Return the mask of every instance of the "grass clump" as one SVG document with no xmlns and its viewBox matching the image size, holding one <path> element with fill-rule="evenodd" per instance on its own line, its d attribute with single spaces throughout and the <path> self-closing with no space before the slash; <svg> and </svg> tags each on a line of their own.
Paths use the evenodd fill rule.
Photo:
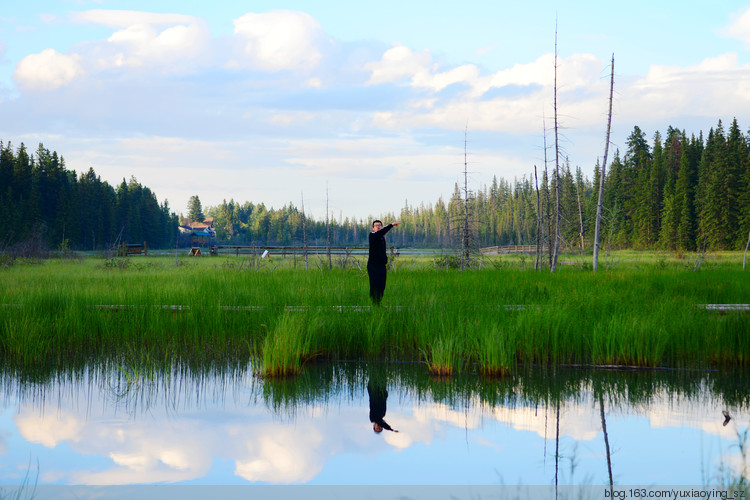
<svg viewBox="0 0 750 500">
<path fill-rule="evenodd" d="M 428 347 L 423 349 L 423 355 L 427 364 L 429 373 L 434 376 L 440 377 L 453 375 L 461 365 L 462 357 L 462 344 L 459 337 L 452 336 L 441 336 L 432 342 Z"/>
<path fill-rule="evenodd" d="M 311 358 L 311 346 L 310 337 L 307 333 L 303 316 L 298 316 L 288 313 L 281 316 L 273 331 L 263 339 L 261 350 L 257 357 L 258 374 L 265 377 L 275 377 L 299 374 L 305 362 Z"/>
<path fill-rule="evenodd" d="M 507 332 L 503 331 L 499 324 L 491 325 L 475 337 L 477 361 L 480 373 L 486 377 L 502 377 L 509 374 L 516 363 L 516 357 L 517 349 L 515 343 L 515 338 Z"/>
</svg>

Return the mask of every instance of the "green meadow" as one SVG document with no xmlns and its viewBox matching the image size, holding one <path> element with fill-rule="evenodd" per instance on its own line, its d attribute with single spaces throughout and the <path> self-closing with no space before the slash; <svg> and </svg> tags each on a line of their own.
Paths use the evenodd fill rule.
<svg viewBox="0 0 750 500">
<path fill-rule="evenodd" d="M 19 262 L 0 271 L 0 354 L 7 365 L 19 370 L 76 366 L 92 362 L 126 365 L 198 365 L 250 362 L 257 373 L 270 376 L 299 373 L 306 363 L 329 360 L 357 360 L 424 363 L 435 376 L 467 372 L 500 377 L 524 365 L 591 365 L 651 367 L 727 368 L 750 365 L 750 311 L 709 311 L 707 304 L 750 304 L 750 270 L 742 271 L 742 253 L 710 254 L 706 256 L 621 252 L 601 256 L 599 273 L 592 273 L 590 256 L 564 255 L 557 273 L 534 271 L 534 256 L 496 256 L 480 259 L 476 269 L 459 271 L 443 256 L 400 256 L 393 262 L 382 307 L 370 307 L 367 275 L 362 261 L 334 259 L 331 270 L 325 260 L 311 259 L 307 271 L 301 259 L 281 258 L 156 256 L 109 259 L 93 256 L 78 259 Z"/>
</svg>

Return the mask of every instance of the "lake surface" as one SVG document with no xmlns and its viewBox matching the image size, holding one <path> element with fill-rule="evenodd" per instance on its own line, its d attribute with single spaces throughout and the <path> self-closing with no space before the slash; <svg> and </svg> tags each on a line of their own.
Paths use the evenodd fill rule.
<svg viewBox="0 0 750 500">
<path fill-rule="evenodd" d="M 259 380 L 247 366 L 201 373 L 180 370 L 157 374 L 120 367 L 87 369 L 41 376 L 31 381 L 6 373 L 0 380 L 0 485 L 152 485 L 156 484 L 213 485 L 609 485 L 611 474 L 614 485 L 715 485 L 733 481 L 744 468 L 742 450 L 750 419 L 749 374 L 712 371 L 629 371 L 572 369 L 522 371 L 499 381 L 466 375 L 443 380 L 429 378 L 423 365 L 324 364 L 310 367 L 299 377 L 281 380 Z M 398 431 L 374 432 L 370 419 L 371 401 L 379 407 L 387 390 L 385 422 Z M 724 410 L 732 417 L 725 424 Z"/>
</svg>

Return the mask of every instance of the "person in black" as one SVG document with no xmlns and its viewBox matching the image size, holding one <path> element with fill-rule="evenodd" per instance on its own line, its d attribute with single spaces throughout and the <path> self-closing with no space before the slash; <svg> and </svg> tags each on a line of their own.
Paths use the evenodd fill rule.
<svg viewBox="0 0 750 500">
<path fill-rule="evenodd" d="M 370 297 L 375 305 L 379 305 L 382 299 L 384 293 L 386 282 L 386 267 L 388 260 L 386 252 L 386 243 L 384 235 L 394 227 L 399 225 L 401 222 L 393 222 L 383 227 L 381 220 L 375 220 L 372 225 L 373 230 L 369 235 L 369 255 L 367 265 L 370 287 Z"/>
<path fill-rule="evenodd" d="M 373 429 L 375 433 L 380 433 L 384 429 L 394 432 L 400 432 L 391 428 L 392 427 L 383 420 L 386 412 L 386 402 L 388 394 L 386 387 L 383 385 L 369 380 L 367 386 L 370 409 L 369 418 L 373 425 Z"/>
</svg>

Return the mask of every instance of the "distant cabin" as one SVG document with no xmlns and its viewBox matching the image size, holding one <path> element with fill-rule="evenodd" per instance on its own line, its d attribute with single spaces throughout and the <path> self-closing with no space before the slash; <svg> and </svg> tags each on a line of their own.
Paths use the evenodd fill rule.
<svg viewBox="0 0 750 500">
<path fill-rule="evenodd" d="M 189 235 L 191 239 L 191 246 L 193 247 L 209 245 L 215 237 L 214 220 L 211 216 L 211 218 L 207 218 L 202 222 L 191 221 L 188 219 L 183 220 L 183 224 L 178 227 L 181 234 Z"/>
</svg>

